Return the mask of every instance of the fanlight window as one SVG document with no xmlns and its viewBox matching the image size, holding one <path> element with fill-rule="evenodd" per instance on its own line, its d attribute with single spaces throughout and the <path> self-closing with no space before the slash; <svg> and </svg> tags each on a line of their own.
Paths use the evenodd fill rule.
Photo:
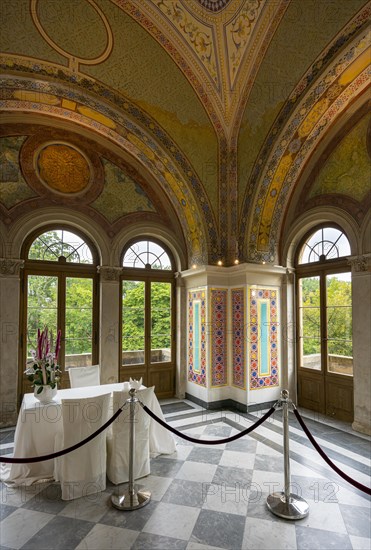
<svg viewBox="0 0 371 550">
<path fill-rule="evenodd" d="M 124 254 L 123 263 L 123 267 L 129 267 L 147 269 L 172 270 L 172 265 L 168 254 L 161 246 L 154 242 L 149 240 L 142 240 L 144 241 L 139 241 L 131 245 Z"/>
<path fill-rule="evenodd" d="M 88 264 L 93 264 L 93 255 L 88 245 L 82 238 L 71 232 L 66 230 L 61 229 L 59 230 L 50 230 L 37 237 L 33 242 L 29 250 L 28 258 L 32 260 L 51 261 L 63 261 L 71 263 Z"/>
<path fill-rule="evenodd" d="M 329 227 L 325 227 L 318 230 L 309 237 L 301 249 L 298 260 L 298 264 L 305 264 L 317 262 L 322 262 L 327 260 L 331 260 L 350 255 L 351 254 L 349 242 L 345 234 L 335 228 Z"/>
</svg>

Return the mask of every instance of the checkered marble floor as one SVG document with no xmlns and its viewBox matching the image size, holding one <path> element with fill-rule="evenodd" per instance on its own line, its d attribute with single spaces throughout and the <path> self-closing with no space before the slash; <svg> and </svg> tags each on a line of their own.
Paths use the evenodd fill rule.
<svg viewBox="0 0 371 550">
<path fill-rule="evenodd" d="M 310 509 L 308 517 L 297 521 L 287 521 L 274 516 L 265 505 L 269 493 L 282 490 L 283 479 L 282 430 L 282 412 L 277 410 L 272 417 L 251 434 L 233 442 L 219 445 L 196 445 L 176 436 L 178 450 L 172 455 L 162 455 L 151 459 L 151 474 L 138 482 L 152 493 L 151 503 L 137 511 L 123 512 L 112 507 L 110 498 L 118 489 L 108 482 L 106 492 L 67 502 L 61 501 L 59 484 L 52 483 L 16 488 L 1 485 L 0 549 L 98 549 L 184 549 L 188 550 L 225 549 L 235 550 L 282 549 L 337 549 L 370 549 L 370 497 L 351 486 L 330 469 L 310 444 L 294 417 L 290 414 L 290 461 L 292 492 L 306 499 Z M 229 410 L 207 411 L 189 401 L 169 400 L 161 403 L 167 422 L 181 431 L 200 439 L 221 439 L 237 433 L 253 423 L 263 412 L 243 414 Z M 365 485 L 369 485 L 370 463 L 370 439 L 352 431 L 350 426 L 330 424 L 308 414 L 305 422 L 324 450 L 343 471 Z M 11 454 L 14 429 L 0 430 L 0 455 Z"/>
</svg>

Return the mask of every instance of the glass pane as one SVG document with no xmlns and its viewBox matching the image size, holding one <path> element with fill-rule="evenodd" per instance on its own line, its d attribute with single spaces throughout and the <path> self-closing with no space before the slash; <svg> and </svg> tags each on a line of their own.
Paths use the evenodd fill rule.
<svg viewBox="0 0 371 550">
<path fill-rule="evenodd" d="M 52 230 L 44 233 L 35 239 L 30 248 L 28 257 L 35 260 L 58 261 L 59 257 L 64 256 L 67 262 L 80 263 L 93 263 L 92 254 L 88 245 L 78 236 L 66 230 Z"/>
<path fill-rule="evenodd" d="M 93 279 L 89 278 L 66 277 L 66 299 L 65 322 L 65 366 L 87 366 L 92 364 L 93 317 Z"/>
<path fill-rule="evenodd" d="M 321 344 L 320 306 L 320 281 L 318 276 L 316 277 L 301 278 L 299 281 L 299 321 L 300 325 L 299 336 L 299 359 L 301 367 L 317 370 L 321 370 Z"/>
<path fill-rule="evenodd" d="M 300 351 L 300 366 L 306 368 L 317 370 L 321 370 L 321 343 L 320 339 L 308 338 L 301 338 L 300 341 L 301 346 Z"/>
<path fill-rule="evenodd" d="M 171 290 L 172 286 L 170 283 L 152 282 L 151 285 L 151 362 L 154 363 L 171 361 Z"/>
<path fill-rule="evenodd" d="M 134 281 L 126 280 L 122 282 L 122 365 L 144 364 L 145 339 L 145 283 L 142 281 Z"/>
<path fill-rule="evenodd" d="M 326 294 L 327 306 L 326 310 L 327 322 L 327 359 L 328 371 L 339 374 L 349 375 L 353 374 L 352 328 L 352 309 L 351 305 L 352 299 L 351 290 L 351 272 L 346 273 L 326 275 Z"/>
<path fill-rule="evenodd" d="M 303 264 L 333 259 L 349 255 L 351 253 L 348 239 L 341 231 L 335 228 L 325 227 L 316 231 L 308 238 L 301 251 L 299 258 L 299 264 Z"/>
<path fill-rule="evenodd" d="M 171 262 L 169 256 L 161 246 L 151 241 L 138 241 L 129 247 L 124 256 L 123 264 L 125 267 L 146 268 L 167 270 L 171 270 Z"/>
<path fill-rule="evenodd" d="M 42 275 L 29 275 L 27 279 L 27 361 L 31 359 L 30 350 L 36 349 L 37 335 L 38 329 L 43 330 L 46 325 L 56 338 L 57 332 L 57 309 L 58 281 L 57 277 Z"/>
</svg>

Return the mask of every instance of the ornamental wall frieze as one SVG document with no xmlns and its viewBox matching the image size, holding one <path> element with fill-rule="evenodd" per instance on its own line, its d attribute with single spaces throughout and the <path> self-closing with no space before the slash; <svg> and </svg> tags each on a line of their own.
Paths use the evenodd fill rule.
<svg viewBox="0 0 371 550">
<path fill-rule="evenodd" d="M 15 277 L 19 276 L 21 270 L 24 266 L 24 260 L 18 259 L 0 258 L 0 276 L 10 277 L 9 276 Z"/>
<path fill-rule="evenodd" d="M 347 31 L 348 47 L 340 51 L 336 60 L 333 47 L 331 53 L 332 64 L 326 63 L 326 70 L 312 85 L 306 92 L 306 87 L 300 91 L 300 96 L 294 95 L 284 107 L 277 121 L 268 137 L 253 169 L 249 184 L 247 187 L 241 215 L 240 234 L 249 239 L 248 252 L 250 261 L 275 261 L 276 245 L 274 238 L 278 233 L 283 207 L 287 202 L 293 183 L 305 162 L 329 126 L 347 106 L 351 100 L 365 89 L 368 78 L 366 62 L 369 39 L 366 31 L 355 37 L 355 27 L 359 30 L 364 23 L 368 12 L 364 11 L 362 19 L 359 15 L 356 22 Z M 306 76 L 308 86 L 314 76 L 324 64 L 324 60 L 314 65 L 312 77 Z M 259 189 L 259 194 L 255 196 L 253 204 L 250 202 L 253 195 L 252 181 L 255 189 Z M 351 63 L 357 64 L 357 70 L 352 73 Z M 247 232 L 248 219 L 250 221 L 248 237 Z M 362 68 L 358 68 L 360 56 Z M 336 52 L 340 47 L 338 39 Z M 294 93 L 299 93 L 298 86 Z"/>
</svg>

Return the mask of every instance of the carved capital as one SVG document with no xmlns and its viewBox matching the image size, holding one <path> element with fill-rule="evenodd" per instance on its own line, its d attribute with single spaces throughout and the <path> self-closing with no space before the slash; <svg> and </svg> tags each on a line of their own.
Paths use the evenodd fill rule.
<svg viewBox="0 0 371 550">
<path fill-rule="evenodd" d="M 120 278 L 120 276 L 122 272 L 122 268 L 120 267 L 103 266 L 99 266 L 98 265 L 97 270 L 100 275 L 101 279 L 101 281 L 118 282 Z"/>
<path fill-rule="evenodd" d="M 371 264 L 371 254 L 364 254 L 366 255 L 353 256 L 348 258 L 348 262 L 351 266 L 352 271 L 355 272 L 364 272 L 368 271 L 369 267 Z"/>
<path fill-rule="evenodd" d="M 294 284 L 295 280 L 295 272 L 291 269 L 287 268 L 286 271 L 286 284 Z"/>
<path fill-rule="evenodd" d="M 5 276 L 19 276 L 20 272 L 20 269 L 23 268 L 24 264 L 24 260 L 19 259 L 5 258 L 0 258 L 0 275 Z"/>
</svg>

